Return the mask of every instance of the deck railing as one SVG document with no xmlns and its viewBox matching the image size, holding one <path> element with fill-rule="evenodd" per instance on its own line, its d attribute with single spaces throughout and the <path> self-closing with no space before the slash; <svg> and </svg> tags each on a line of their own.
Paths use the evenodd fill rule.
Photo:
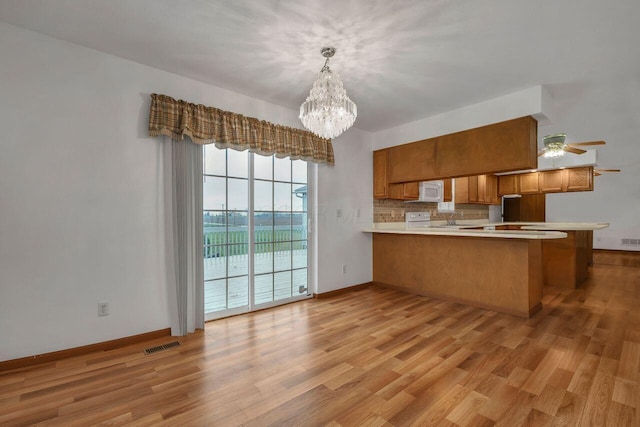
<svg viewBox="0 0 640 427">
<path fill-rule="evenodd" d="M 204 258 L 211 258 L 238 255 L 244 255 L 248 254 L 248 228 L 242 226 L 238 227 L 230 227 L 227 229 L 224 227 L 205 227 L 203 239 Z M 307 231 L 305 226 L 301 225 L 291 227 L 287 225 L 273 227 L 269 226 L 255 226 L 254 237 L 256 245 L 255 253 L 259 253 L 277 251 L 284 251 L 294 249 L 302 249 L 306 248 Z"/>
</svg>

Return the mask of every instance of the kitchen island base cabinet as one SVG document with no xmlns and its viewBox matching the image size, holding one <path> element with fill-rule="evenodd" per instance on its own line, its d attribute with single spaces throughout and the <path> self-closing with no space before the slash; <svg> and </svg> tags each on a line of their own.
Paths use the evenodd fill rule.
<svg viewBox="0 0 640 427">
<path fill-rule="evenodd" d="M 588 267 L 592 261 L 592 239 L 593 231 L 589 230 L 582 230 L 566 231 L 567 239 L 550 240 L 543 243 L 544 285 L 549 286 L 561 287 L 575 289 L 588 278 Z"/>
<path fill-rule="evenodd" d="M 543 279 L 542 258 L 542 241 L 538 240 L 435 236 L 403 234 L 391 234 L 379 233 L 373 235 L 373 280 L 375 284 L 394 288 L 417 294 L 439 298 L 523 317 L 529 317 L 541 309 Z"/>
</svg>

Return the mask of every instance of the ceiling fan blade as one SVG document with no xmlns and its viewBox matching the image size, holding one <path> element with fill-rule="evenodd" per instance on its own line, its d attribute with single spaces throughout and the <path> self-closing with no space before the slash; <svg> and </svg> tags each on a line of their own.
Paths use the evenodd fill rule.
<svg viewBox="0 0 640 427">
<path fill-rule="evenodd" d="M 594 168 L 594 171 L 601 172 L 621 172 L 621 169 L 604 169 Z"/>
<path fill-rule="evenodd" d="M 540 157 L 547 151 L 544 149 L 542 149 L 538 151 L 538 157 Z"/>
<path fill-rule="evenodd" d="M 586 153 L 586 150 L 578 149 L 580 148 L 575 148 L 569 145 L 567 145 L 566 147 L 565 145 L 564 151 L 576 154 L 581 154 Z"/>
<path fill-rule="evenodd" d="M 594 170 L 593 174 L 594 176 L 598 176 L 602 175 L 602 174 Z"/>
<path fill-rule="evenodd" d="M 587 146 L 600 145 L 604 145 L 607 143 L 604 141 L 591 141 L 589 142 L 583 142 L 571 143 L 567 143 L 567 145 L 572 146 Z"/>
</svg>

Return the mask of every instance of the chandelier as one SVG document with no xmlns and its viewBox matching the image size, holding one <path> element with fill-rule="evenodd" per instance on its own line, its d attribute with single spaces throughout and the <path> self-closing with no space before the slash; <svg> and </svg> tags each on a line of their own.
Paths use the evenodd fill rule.
<svg viewBox="0 0 640 427">
<path fill-rule="evenodd" d="M 348 97 L 338 74 L 329 68 L 329 59 L 334 56 L 336 49 L 332 47 L 323 47 L 320 53 L 326 58 L 325 63 L 306 100 L 300 107 L 300 118 L 305 128 L 323 138 L 333 139 L 353 125 L 357 115 L 357 107 Z"/>
</svg>

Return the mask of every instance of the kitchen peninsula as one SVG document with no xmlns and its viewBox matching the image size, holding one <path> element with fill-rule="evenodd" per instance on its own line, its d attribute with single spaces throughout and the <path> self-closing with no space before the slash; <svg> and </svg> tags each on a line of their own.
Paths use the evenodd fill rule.
<svg viewBox="0 0 640 427">
<path fill-rule="evenodd" d="M 524 317 L 529 317 L 541 309 L 542 288 L 548 275 L 542 247 L 548 242 L 565 242 L 571 229 L 590 230 L 601 228 L 607 224 L 564 224 L 555 226 L 550 223 L 519 223 L 471 224 L 454 228 L 434 227 L 407 228 L 404 223 L 378 223 L 363 231 L 373 233 L 373 283 L 427 296 L 435 297 Z"/>
<path fill-rule="evenodd" d="M 579 223 L 525 222 L 504 222 L 506 223 L 486 224 L 485 227 L 506 230 L 519 230 L 558 231 L 566 233 L 567 237 L 563 239 L 551 240 L 543 242 L 543 285 L 548 286 L 554 286 L 575 289 L 588 278 L 588 268 L 592 263 L 593 231 L 608 227 L 609 223 Z"/>
</svg>

